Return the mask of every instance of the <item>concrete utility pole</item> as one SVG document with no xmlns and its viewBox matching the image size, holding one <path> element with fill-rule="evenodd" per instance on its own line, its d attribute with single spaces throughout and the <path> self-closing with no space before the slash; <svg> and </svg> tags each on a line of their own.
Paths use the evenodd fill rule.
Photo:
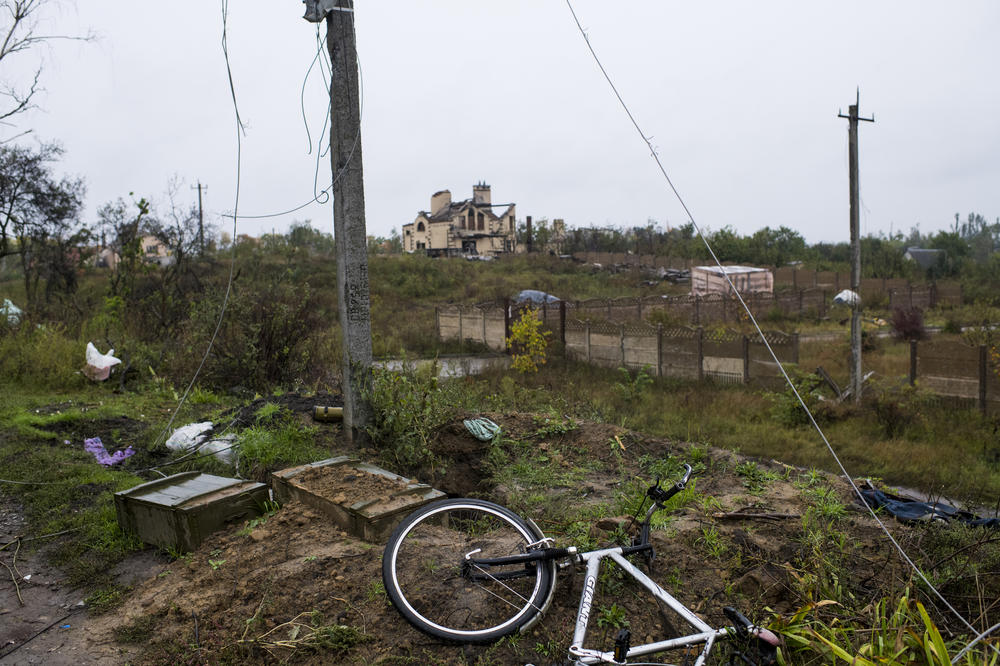
<svg viewBox="0 0 1000 666">
<path fill-rule="evenodd" d="M 370 385 L 372 357 L 370 301 L 360 124 L 359 83 L 352 0 L 307 0 L 305 18 L 312 22 L 327 21 L 327 44 L 332 65 L 331 90 L 331 160 L 333 176 L 333 210 L 337 265 L 339 317 L 343 338 L 343 365 L 344 429 L 346 441 L 360 444 L 367 440 L 366 426 L 371 422 L 372 411 L 363 391 Z"/>
<path fill-rule="evenodd" d="M 850 382 L 853 399 L 856 404 L 860 404 L 862 391 L 861 314 L 860 289 L 861 271 L 859 215 L 858 121 L 874 122 L 874 117 L 862 118 L 858 116 L 859 102 L 859 89 L 856 93 L 856 103 L 849 106 L 849 115 L 838 113 L 838 117 L 849 119 L 849 177 L 850 211 L 851 267 L 851 289 L 857 296 L 852 305 Z"/>
<path fill-rule="evenodd" d="M 203 217 L 202 194 L 202 190 L 208 190 L 207 186 L 204 186 L 198 181 L 197 185 L 191 189 L 198 189 L 198 202 L 199 224 L 199 254 L 204 255 L 204 232 Z"/>
</svg>

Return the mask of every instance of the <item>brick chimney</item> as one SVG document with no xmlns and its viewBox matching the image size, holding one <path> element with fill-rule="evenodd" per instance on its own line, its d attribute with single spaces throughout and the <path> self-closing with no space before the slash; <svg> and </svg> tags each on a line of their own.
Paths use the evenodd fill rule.
<svg viewBox="0 0 1000 666">
<path fill-rule="evenodd" d="M 491 187 L 483 181 L 473 186 L 473 204 L 491 204 Z"/>
<path fill-rule="evenodd" d="M 451 204 L 451 194 L 449 190 L 443 190 L 437 192 L 432 195 L 430 205 L 430 214 L 435 214 L 443 208 Z"/>
</svg>

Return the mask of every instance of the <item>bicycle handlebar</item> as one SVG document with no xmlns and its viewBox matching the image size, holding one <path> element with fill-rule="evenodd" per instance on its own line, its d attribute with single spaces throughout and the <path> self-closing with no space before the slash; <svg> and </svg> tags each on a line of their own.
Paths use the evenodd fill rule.
<svg viewBox="0 0 1000 666">
<path fill-rule="evenodd" d="M 648 489 L 646 495 L 654 501 L 654 505 L 660 507 L 673 496 L 684 489 L 689 481 L 693 470 L 690 464 L 684 464 L 685 472 L 684 476 L 670 488 L 666 489 L 660 488 L 660 481 L 658 478 L 655 484 Z"/>
</svg>

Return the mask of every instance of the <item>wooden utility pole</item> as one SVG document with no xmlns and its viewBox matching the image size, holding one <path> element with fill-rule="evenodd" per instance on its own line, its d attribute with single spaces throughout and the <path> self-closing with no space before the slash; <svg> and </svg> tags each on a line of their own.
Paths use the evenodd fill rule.
<svg viewBox="0 0 1000 666">
<path fill-rule="evenodd" d="M 360 444 L 367 440 L 366 426 L 371 422 L 372 410 L 364 394 L 370 385 L 372 357 L 370 302 L 360 123 L 359 81 L 352 0 L 312 0 L 307 2 L 306 19 L 317 23 L 325 18 L 327 25 L 327 42 L 332 68 L 330 95 L 331 119 L 331 162 L 333 178 L 333 209 L 337 267 L 339 319 L 343 338 L 343 364 L 344 430 L 346 441 Z"/>
<path fill-rule="evenodd" d="M 204 186 L 198 181 L 196 186 L 191 189 L 197 189 L 198 193 L 199 235 L 199 254 L 204 255 L 204 232 L 203 217 L 202 194 L 202 189 L 207 190 L 207 186 Z"/>
<path fill-rule="evenodd" d="M 860 405 L 862 390 L 861 310 L 860 293 L 861 267 L 859 221 L 860 202 L 859 197 L 858 138 L 858 121 L 874 122 L 874 118 L 863 118 L 858 116 L 859 102 L 859 89 L 856 93 L 856 103 L 849 106 L 849 115 L 838 113 L 838 117 L 849 119 L 849 177 L 850 211 L 851 273 L 851 289 L 856 296 L 852 304 L 851 333 L 850 385 L 854 402 Z"/>
</svg>

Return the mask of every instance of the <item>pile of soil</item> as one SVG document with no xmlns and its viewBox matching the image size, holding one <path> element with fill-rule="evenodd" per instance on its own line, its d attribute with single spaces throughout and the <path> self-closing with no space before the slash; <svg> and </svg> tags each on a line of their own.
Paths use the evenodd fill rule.
<svg viewBox="0 0 1000 666">
<path fill-rule="evenodd" d="M 375 500 L 384 500 L 405 489 L 407 485 L 405 481 L 351 467 L 341 466 L 325 466 L 312 468 L 295 477 L 297 483 L 315 494 L 322 496 L 340 505 L 348 505 Z"/>
</svg>

